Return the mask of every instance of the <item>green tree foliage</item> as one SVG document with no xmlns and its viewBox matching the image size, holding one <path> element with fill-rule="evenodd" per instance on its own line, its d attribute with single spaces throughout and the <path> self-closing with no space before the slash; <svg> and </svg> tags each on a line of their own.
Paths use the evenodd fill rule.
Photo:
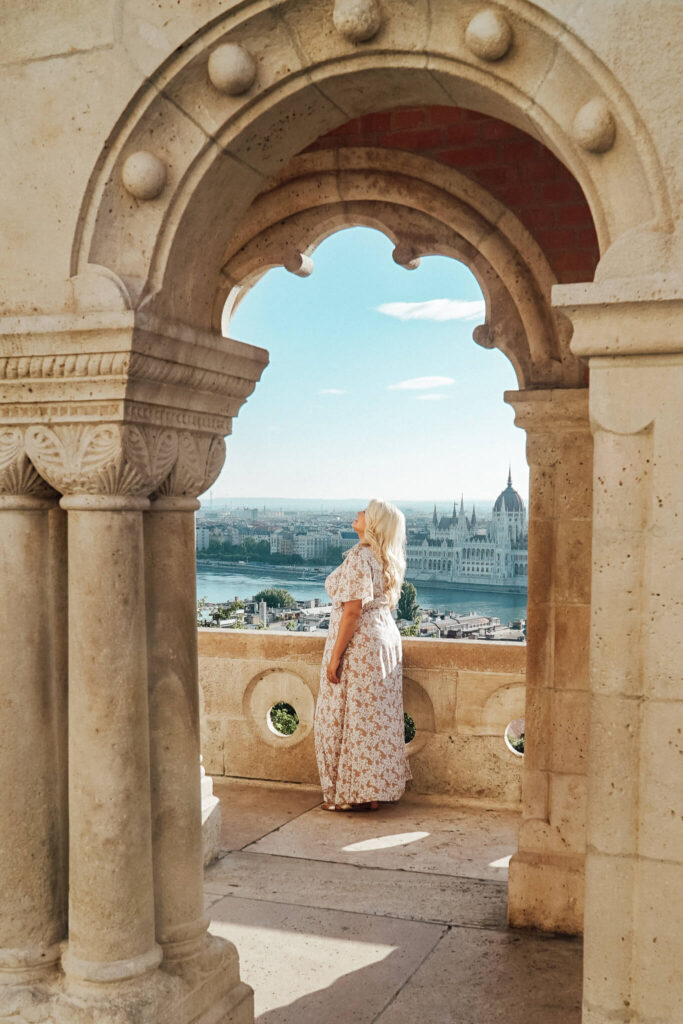
<svg viewBox="0 0 683 1024">
<path fill-rule="evenodd" d="M 415 637 L 419 636 L 419 627 L 417 622 L 415 622 L 408 626 L 400 627 L 399 631 L 401 636 L 411 637 Z"/>
<path fill-rule="evenodd" d="M 404 711 L 404 740 L 407 745 L 416 736 L 416 727 L 413 718 Z"/>
<path fill-rule="evenodd" d="M 402 585 L 401 592 L 397 607 L 397 615 L 399 619 L 404 619 L 410 621 L 415 621 L 419 613 L 419 607 L 417 599 L 417 592 L 415 586 L 411 583 L 404 581 Z"/>
<path fill-rule="evenodd" d="M 266 563 L 272 565 L 288 565 L 335 566 L 340 564 L 342 560 L 340 548 L 328 548 L 327 553 L 323 556 L 306 560 L 299 554 L 295 553 L 289 554 L 271 553 L 269 542 L 247 537 L 242 543 L 235 545 L 222 542 L 216 538 L 212 537 L 206 550 L 197 552 L 197 562 L 211 561 L 232 562 L 247 561 L 251 563 Z"/>
<path fill-rule="evenodd" d="M 519 753 L 524 754 L 525 740 L 525 734 L 521 733 L 520 737 L 514 737 L 508 734 L 508 740 L 513 748 Z"/>
<path fill-rule="evenodd" d="M 257 602 L 265 601 L 268 607 L 275 608 L 296 608 L 296 602 L 290 593 L 285 588 L 267 588 L 260 591 L 254 596 L 253 600 Z"/>
<path fill-rule="evenodd" d="M 276 731 L 284 735 L 291 735 L 296 729 L 299 723 L 299 718 L 294 708 L 289 704 L 285 702 L 279 702 L 270 709 L 270 719 L 272 724 Z"/>
<path fill-rule="evenodd" d="M 208 624 L 206 618 L 206 605 L 209 599 L 205 596 L 202 596 L 197 602 L 197 626 L 205 626 Z"/>
</svg>

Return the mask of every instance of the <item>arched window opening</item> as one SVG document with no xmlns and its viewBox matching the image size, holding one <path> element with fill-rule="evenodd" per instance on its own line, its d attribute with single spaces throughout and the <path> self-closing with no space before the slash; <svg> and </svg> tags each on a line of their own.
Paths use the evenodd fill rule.
<svg viewBox="0 0 683 1024">
<path fill-rule="evenodd" d="M 208 548 L 213 556 L 228 548 L 234 560 L 263 566 L 261 583 L 284 584 L 276 566 L 334 565 L 357 539 L 349 527 L 357 510 L 352 495 L 382 496 L 397 503 L 407 516 L 406 578 L 415 584 L 422 612 L 465 614 L 473 606 L 490 621 L 490 633 L 526 616 L 526 535 L 519 572 L 507 556 L 512 539 L 514 512 L 499 508 L 513 464 L 517 489 L 527 491 L 523 433 L 512 426 L 513 411 L 501 401 L 502 393 L 518 384 L 512 364 L 499 350 L 488 351 L 472 343 L 472 333 L 490 313 L 478 282 L 463 262 L 439 254 L 398 264 L 396 239 L 364 225 L 332 232 L 306 256 L 305 274 L 301 264 L 271 269 L 226 309 L 231 336 L 248 338 L 270 350 L 270 364 L 233 427 L 225 469 L 212 488 L 211 503 L 226 509 L 233 521 L 228 545 L 217 530 Z M 321 602 L 326 602 L 321 575 L 305 581 Z M 238 506 L 253 506 L 252 522 L 239 522 Z M 297 598 L 306 589 L 302 579 L 290 582 Z M 320 516 L 315 524 L 311 513 L 318 503 Z"/>
</svg>

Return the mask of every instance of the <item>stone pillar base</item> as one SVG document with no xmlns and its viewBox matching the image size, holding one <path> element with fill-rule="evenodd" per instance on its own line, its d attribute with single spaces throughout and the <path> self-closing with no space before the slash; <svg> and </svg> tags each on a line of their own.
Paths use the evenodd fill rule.
<svg viewBox="0 0 683 1024">
<path fill-rule="evenodd" d="M 521 851 L 510 859 L 508 882 L 508 923 L 511 927 L 531 928 L 571 935 L 581 934 L 583 930 L 584 884 L 584 857 L 580 855 L 562 855 Z"/>
<path fill-rule="evenodd" d="M 43 1021 L 53 1024 L 254 1024 L 253 990 L 240 980 L 237 951 L 232 943 L 208 935 L 204 950 L 197 956 L 179 963 L 168 970 L 163 967 L 128 981 L 96 984 L 67 981 L 62 973 L 52 984 L 7 986 L 2 993 L 0 1017 L 8 1013 L 15 1024 Z"/>
</svg>

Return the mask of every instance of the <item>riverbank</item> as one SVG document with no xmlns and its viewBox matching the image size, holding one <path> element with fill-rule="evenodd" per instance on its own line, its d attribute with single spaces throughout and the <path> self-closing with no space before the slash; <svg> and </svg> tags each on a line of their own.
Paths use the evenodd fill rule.
<svg viewBox="0 0 683 1024">
<path fill-rule="evenodd" d="M 317 599 L 322 603 L 330 602 L 324 587 L 325 576 L 335 567 L 280 566 L 261 563 L 230 564 L 212 560 L 207 560 L 197 564 L 197 598 L 205 597 L 209 602 L 228 603 L 235 599 L 248 600 L 260 590 L 270 587 L 285 587 L 296 600 L 304 601 Z M 472 612 L 490 617 L 498 617 L 502 623 L 526 618 L 526 595 L 484 592 L 475 588 L 467 590 L 445 590 L 440 586 L 432 586 L 426 582 L 416 582 L 419 606 L 424 609 L 434 609 L 442 613 L 466 614 Z"/>
</svg>

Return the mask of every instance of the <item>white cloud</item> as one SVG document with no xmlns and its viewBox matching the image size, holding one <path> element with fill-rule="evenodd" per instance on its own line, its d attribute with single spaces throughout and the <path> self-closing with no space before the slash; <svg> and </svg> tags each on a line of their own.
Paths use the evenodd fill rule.
<svg viewBox="0 0 683 1024">
<path fill-rule="evenodd" d="M 467 301 L 442 298 L 418 302 L 396 302 L 386 303 L 377 307 L 377 311 L 386 315 L 395 317 L 403 321 L 412 320 L 427 320 L 443 322 L 447 321 L 460 320 L 470 321 L 483 319 L 485 315 L 485 304 L 484 300 Z"/>
<path fill-rule="evenodd" d="M 415 396 L 417 400 L 442 400 L 448 397 L 446 394 L 438 393 L 431 393 L 427 394 L 423 394 Z"/>
<path fill-rule="evenodd" d="M 325 388 L 318 391 L 318 394 L 325 395 L 339 395 L 344 394 L 347 392 L 341 389 L 331 388 Z"/>
<path fill-rule="evenodd" d="M 455 383 L 455 379 L 450 377 L 438 376 L 425 376 L 405 380 L 388 386 L 388 390 L 425 390 L 449 386 Z"/>
</svg>

